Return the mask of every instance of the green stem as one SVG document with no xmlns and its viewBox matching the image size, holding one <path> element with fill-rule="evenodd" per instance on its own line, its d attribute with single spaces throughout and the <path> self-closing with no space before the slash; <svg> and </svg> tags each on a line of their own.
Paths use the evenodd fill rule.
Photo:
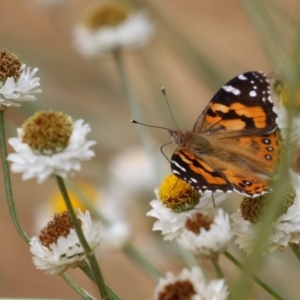
<svg viewBox="0 0 300 300">
<path fill-rule="evenodd" d="M 151 279 L 155 282 L 158 282 L 159 277 L 163 277 L 163 274 L 156 268 L 153 265 L 150 261 L 146 259 L 146 257 L 141 254 L 135 247 L 129 244 L 124 250 L 124 251 L 127 255 L 129 257 L 137 264 L 141 267 L 144 272 L 149 275 Z"/>
<path fill-rule="evenodd" d="M 83 299 L 88 300 L 96 300 L 96 298 L 92 297 L 89 293 L 76 284 L 68 275 L 64 273 L 64 274 L 61 275 L 63 278 L 73 290 L 77 292 Z"/>
<path fill-rule="evenodd" d="M 268 13 L 265 7 L 264 1 L 260 0 L 254 0 L 250 1 L 246 0 L 240 0 L 240 2 L 244 8 L 248 13 L 253 25 L 256 27 L 256 33 L 260 36 L 261 45 L 263 46 L 268 58 L 270 59 L 272 64 L 277 67 L 287 58 L 284 49 L 284 45 L 278 31 Z"/>
<path fill-rule="evenodd" d="M 17 231 L 22 238 L 26 243 L 28 243 L 30 239 L 26 232 L 23 229 L 20 224 L 17 216 L 14 202 L 11 182 L 8 162 L 7 159 L 7 155 L 6 140 L 5 135 L 4 114 L 4 110 L 0 108 L 0 143 L 2 159 L 2 164 L 5 188 L 7 201 L 10 214 L 14 225 Z"/>
<path fill-rule="evenodd" d="M 131 242 L 124 247 L 123 252 L 146 274 L 155 282 L 157 282 L 159 278 L 164 275 L 152 264 L 150 260 L 148 260 Z M 82 202 L 87 208 L 91 212 L 104 224 L 109 226 L 111 223 L 106 217 L 97 210 L 85 194 L 72 182 L 68 181 L 68 186 L 70 186 L 73 191 L 77 194 Z"/>
<path fill-rule="evenodd" d="M 101 295 L 103 299 L 108 299 L 107 297 L 106 288 L 102 274 L 97 261 L 94 254 L 86 240 L 83 233 L 74 210 L 63 180 L 60 176 L 56 176 L 57 182 L 60 190 L 64 199 L 66 206 L 68 210 L 77 235 L 82 246 L 86 254 L 92 268 L 96 281 L 98 287 Z"/>
<path fill-rule="evenodd" d="M 91 269 L 89 265 L 85 265 L 80 267 L 83 272 L 94 282 L 96 283 L 95 277 L 92 270 Z M 107 299 L 110 300 L 120 300 L 122 299 L 117 296 L 106 284 Z"/>
<path fill-rule="evenodd" d="M 133 118 L 139 120 L 137 121 L 142 121 L 143 119 L 142 112 L 137 104 L 137 102 L 134 95 L 130 85 L 128 77 L 123 61 L 122 56 L 122 50 L 118 50 L 114 52 L 114 56 L 116 64 L 121 81 L 123 90 L 124 90 L 126 100 Z M 140 135 L 143 134 L 143 129 L 141 126 L 138 130 Z M 141 137 L 143 141 L 144 140 L 142 135 Z"/>
<path fill-rule="evenodd" d="M 280 300 L 284 300 L 284 298 L 283 298 L 279 295 L 270 287 L 265 283 L 258 277 L 256 275 L 252 275 L 252 279 L 263 289 L 269 294 L 273 296 L 274 299 Z M 245 271 L 245 267 L 234 257 L 227 251 L 223 253 L 232 263 L 240 269 L 240 270 Z"/>
<path fill-rule="evenodd" d="M 122 57 L 122 50 L 118 50 L 114 52 L 114 56 L 116 64 L 121 81 L 123 90 L 124 90 L 125 96 L 132 118 L 138 120 L 136 121 L 143 122 L 143 115 L 141 110 L 138 104 L 138 102 L 131 88 L 125 66 L 124 65 Z M 153 161 L 157 175 L 159 176 L 161 168 L 161 166 L 156 158 L 156 152 L 153 148 L 152 144 L 149 141 L 145 126 L 135 126 L 142 144 L 144 148 L 147 152 L 149 156 Z"/>
<path fill-rule="evenodd" d="M 298 244 L 290 243 L 289 245 L 295 255 L 300 262 L 300 257 L 299 246 Z"/>
<path fill-rule="evenodd" d="M 223 279 L 224 278 L 224 274 L 219 264 L 217 259 L 211 259 L 211 261 L 216 272 L 219 279 Z"/>
</svg>

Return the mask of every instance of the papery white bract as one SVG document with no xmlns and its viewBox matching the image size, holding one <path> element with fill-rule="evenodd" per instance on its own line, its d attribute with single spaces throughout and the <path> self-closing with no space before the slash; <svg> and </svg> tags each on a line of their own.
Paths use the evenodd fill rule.
<svg viewBox="0 0 300 300">
<path fill-rule="evenodd" d="M 57 242 L 50 244 L 47 248 L 41 241 L 39 237 L 32 237 L 30 241 L 30 250 L 33 255 L 33 261 L 37 269 L 44 270 L 46 274 L 61 274 L 71 267 L 73 268 L 83 263 L 87 256 L 86 255 L 74 229 L 71 229 L 69 233 L 66 237 L 61 236 L 57 238 Z M 80 219 L 83 233 L 87 242 L 92 250 L 93 250 L 100 245 L 100 240 L 101 224 L 99 223 L 94 225 L 88 211 L 86 211 L 84 215 L 79 209 L 76 216 Z"/>
<path fill-rule="evenodd" d="M 36 177 L 38 182 L 41 183 L 53 175 L 57 175 L 66 178 L 69 173 L 73 171 L 79 171 L 81 167 L 81 161 L 88 160 L 94 156 L 94 151 L 89 148 L 96 144 L 96 142 L 86 140 L 86 135 L 90 132 L 91 128 L 88 124 L 84 124 L 82 120 L 76 120 L 73 125 L 73 131 L 67 146 L 63 151 L 49 155 L 40 154 L 30 148 L 28 144 L 22 142 L 23 131 L 20 127 L 18 130 L 18 138 L 10 138 L 8 142 L 16 152 L 8 155 L 7 159 L 12 162 L 11 167 L 12 172 L 17 173 L 22 173 L 23 180 L 25 180 Z"/>
<path fill-rule="evenodd" d="M 12 77 L 9 77 L 3 82 L 0 81 L 0 105 L 9 106 L 20 106 L 24 102 L 37 100 L 34 94 L 42 92 L 42 90 L 38 88 L 40 85 L 40 77 L 34 77 L 39 68 L 35 68 L 31 71 L 30 67 L 26 67 L 24 63 L 21 68 L 21 73 L 20 77 L 16 80 Z"/>
<path fill-rule="evenodd" d="M 178 239 L 179 244 L 197 257 L 202 258 L 206 258 L 210 259 L 218 257 L 219 254 L 225 251 L 232 237 L 231 227 L 228 214 L 223 211 L 222 209 L 218 209 L 215 213 L 202 212 L 199 217 L 201 221 L 198 222 L 204 224 L 203 218 L 204 220 L 207 215 L 211 219 L 211 223 L 209 225 L 209 229 L 206 229 L 202 226 L 197 233 L 187 228 L 187 222 L 184 228 Z M 196 220 L 197 214 L 196 212 L 191 216 L 189 218 L 192 223 L 195 230 L 197 219 Z"/>
<path fill-rule="evenodd" d="M 160 230 L 164 236 L 164 240 L 171 240 L 181 234 L 184 228 L 187 219 L 192 215 L 197 212 L 201 212 L 213 207 L 214 204 L 211 197 L 211 194 L 207 193 L 204 194 L 199 197 L 199 203 L 192 209 L 180 212 L 176 212 L 169 208 L 164 205 L 162 201 L 159 200 L 158 190 L 156 188 L 155 193 L 158 200 L 153 200 L 149 203 L 153 208 L 147 214 L 147 216 L 154 217 L 158 219 L 153 226 L 153 231 Z M 225 199 L 228 195 L 224 193 L 214 193 L 214 200 L 217 205 L 218 204 Z"/>
<path fill-rule="evenodd" d="M 181 299 L 182 297 L 186 297 L 183 299 L 200 300 L 226 300 L 228 295 L 228 289 L 223 279 L 217 280 L 212 280 L 207 283 L 201 269 L 197 267 L 193 267 L 191 270 L 183 269 L 181 273 L 176 276 L 169 272 L 168 271 L 165 278 L 160 278 L 159 282 L 155 289 L 154 296 L 154 300 L 164 299 L 162 295 L 168 295 L 168 299 Z"/>
<path fill-rule="evenodd" d="M 282 250 L 287 247 L 289 243 L 294 243 L 298 244 L 300 241 L 300 191 L 299 187 L 295 189 L 296 194 L 293 203 L 287 208 L 286 212 L 279 216 L 276 221 L 272 222 L 268 238 L 266 238 L 262 247 L 264 253 L 271 252 L 277 249 Z M 233 221 L 232 226 L 233 231 L 237 238 L 235 242 L 240 248 L 245 250 L 247 253 L 251 253 L 253 249 L 255 240 L 258 233 L 261 227 L 259 222 L 255 223 L 251 223 L 250 221 L 244 219 L 239 209 L 238 212 L 233 214 L 231 217 Z"/>
</svg>

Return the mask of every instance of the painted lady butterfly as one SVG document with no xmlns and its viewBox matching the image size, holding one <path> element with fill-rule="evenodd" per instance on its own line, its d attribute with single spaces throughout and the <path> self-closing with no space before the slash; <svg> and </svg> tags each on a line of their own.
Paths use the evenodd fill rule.
<svg viewBox="0 0 300 300">
<path fill-rule="evenodd" d="M 198 118 L 192 131 L 168 130 L 172 140 L 179 146 L 171 158 L 171 164 L 172 172 L 178 177 L 190 183 L 192 187 L 202 192 L 210 191 L 214 192 L 219 191 L 224 192 L 235 191 L 251 197 L 256 197 L 271 190 L 267 181 L 274 173 L 279 160 L 280 144 L 280 133 L 276 123 L 277 117 L 271 97 L 270 86 L 267 76 L 261 72 L 247 72 L 232 79 L 218 91 Z"/>
</svg>

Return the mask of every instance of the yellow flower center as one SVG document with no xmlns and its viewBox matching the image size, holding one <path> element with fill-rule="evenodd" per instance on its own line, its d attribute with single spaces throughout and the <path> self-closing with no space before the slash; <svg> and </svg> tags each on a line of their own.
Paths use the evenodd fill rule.
<svg viewBox="0 0 300 300">
<path fill-rule="evenodd" d="M 212 216 L 203 214 L 201 213 L 196 213 L 198 214 L 194 214 L 192 217 L 187 219 L 185 226 L 187 230 L 191 231 L 197 235 L 199 234 L 202 228 L 203 228 L 208 231 L 209 230 L 212 223 L 213 223 L 213 219 Z"/>
<path fill-rule="evenodd" d="M 33 150 L 37 152 L 45 155 L 49 155 L 60 152 L 67 146 L 73 130 L 73 123 L 71 119 L 68 115 L 58 112 L 48 111 L 42 111 L 35 114 L 31 117 L 22 125 L 23 133 L 22 142 L 27 143 Z"/>
<path fill-rule="evenodd" d="M 180 280 L 177 281 L 169 284 L 165 286 L 163 291 L 160 292 L 158 299 L 161 300 L 179 299 L 186 300 L 192 299 L 192 298 L 196 293 L 193 285 L 189 280 L 185 280 L 179 281 Z"/>
<path fill-rule="evenodd" d="M 88 10 L 83 18 L 83 22 L 86 26 L 92 30 L 95 30 L 100 28 L 109 26 L 111 27 L 119 25 L 127 19 L 129 15 L 129 9 L 123 5 L 107 3 L 103 5 L 97 5 L 92 7 Z"/>
<path fill-rule="evenodd" d="M 64 237 L 66 238 L 74 227 L 69 214 L 66 210 L 65 212 L 59 214 L 55 214 L 52 221 L 48 222 L 47 226 L 42 230 L 39 236 L 40 241 L 45 247 L 50 248 L 50 245 L 54 243 L 56 244 L 59 237 Z M 81 221 L 79 218 L 78 221 L 81 225 Z"/>
<path fill-rule="evenodd" d="M 241 204 L 241 213 L 244 220 L 247 220 L 254 224 L 259 222 L 265 210 L 274 196 L 273 192 L 255 198 L 245 197 Z M 275 219 L 276 219 L 281 215 L 287 212 L 287 210 L 294 202 L 296 194 L 294 189 L 290 188 L 288 192 L 285 196 L 276 214 Z"/>
<path fill-rule="evenodd" d="M 178 212 L 186 211 L 194 208 L 199 202 L 200 194 L 187 183 L 174 175 L 172 174 L 165 177 L 159 188 L 158 194 L 159 196 L 159 200 L 164 203 L 165 206 L 172 209 L 173 211 Z"/>
<path fill-rule="evenodd" d="M 17 81 L 20 76 L 22 72 L 21 70 L 22 64 L 16 55 L 7 51 L 6 49 L 5 49 L 0 52 L 0 80 L 1 82 L 5 82 L 8 77 L 12 77 Z"/>
</svg>

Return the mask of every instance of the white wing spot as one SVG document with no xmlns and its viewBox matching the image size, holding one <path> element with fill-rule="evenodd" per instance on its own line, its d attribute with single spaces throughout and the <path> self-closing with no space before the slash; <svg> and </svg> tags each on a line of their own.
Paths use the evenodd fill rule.
<svg viewBox="0 0 300 300">
<path fill-rule="evenodd" d="M 172 161 L 173 164 L 178 168 L 185 172 L 186 172 L 186 169 L 180 165 L 175 161 Z"/>
<path fill-rule="evenodd" d="M 257 95 L 256 91 L 252 91 L 248 94 L 252 97 L 258 96 Z"/>
<path fill-rule="evenodd" d="M 191 180 L 192 181 L 196 183 L 197 183 L 197 180 L 193 178 L 190 178 Z"/>
<path fill-rule="evenodd" d="M 230 93 L 230 92 L 234 94 L 235 95 L 239 95 L 241 93 L 240 90 L 237 89 L 232 86 L 225 86 L 227 85 L 223 86 L 223 89 L 226 91 Z"/>
<path fill-rule="evenodd" d="M 237 77 L 241 80 L 247 80 L 247 77 L 246 77 L 242 74 Z"/>
<path fill-rule="evenodd" d="M 173 174 L 181 175 L 179 171 L 175 170 L 172 170 Z"/>
</svg>

